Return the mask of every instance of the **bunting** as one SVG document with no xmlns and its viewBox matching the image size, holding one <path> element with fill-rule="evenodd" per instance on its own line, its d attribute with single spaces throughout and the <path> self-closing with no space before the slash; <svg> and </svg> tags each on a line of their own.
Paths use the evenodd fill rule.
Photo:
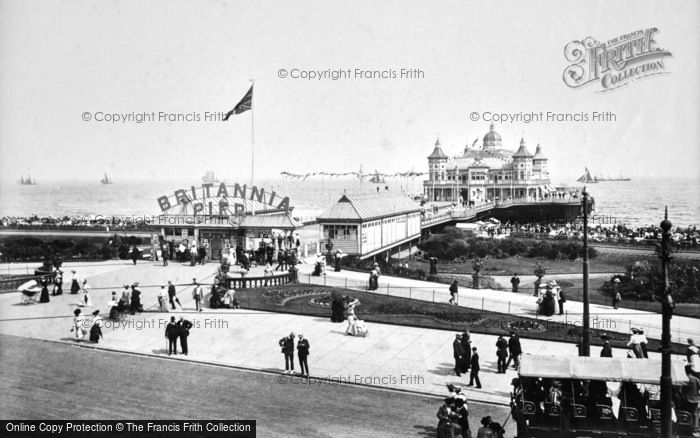
<svg viewBox="0 0 700 438">
<path fill-rule="evenodd" d="M 412 171 L 389 173 L 371 172 L 373 173 L 355 172 L 311 172 L 303 174 L 292 173 L 286 171 L 282 171 L 280 176 L 287 178 L 304 181 L 308 178 L 312 177 L 321 176 L 337 177 L 354 176 L 361 180 L 367 178 L 376 176 L 386 178 L 407 178 L 427 175 L 427 172 L 418 172 Z"/>
</svg>

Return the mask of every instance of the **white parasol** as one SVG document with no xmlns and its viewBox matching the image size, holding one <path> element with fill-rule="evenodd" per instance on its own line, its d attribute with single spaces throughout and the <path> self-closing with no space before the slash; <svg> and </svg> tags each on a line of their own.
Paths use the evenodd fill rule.
<svg viewBox="0 0 700 438">
<path fill-rule="evenodd" d="M 18 291 L 21 292 L 40 292 L 41 288 L 38 283 L 34 280 L 31 280 L 26 282 L 19 286 Z"/>
</svg>

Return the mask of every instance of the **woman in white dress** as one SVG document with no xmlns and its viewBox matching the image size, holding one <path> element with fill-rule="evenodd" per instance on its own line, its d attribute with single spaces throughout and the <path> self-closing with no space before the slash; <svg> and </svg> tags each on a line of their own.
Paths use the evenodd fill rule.
<svg viewBox="0 0 700 438">
<path fill-rule="evenodd" d="M 73 327 L 71 328 L 71 332 L 74 332 L 75 338 L 76 342 L 77 341 L 83 340 L 88 331 L 86 327 L 85 318 L 81 313 L 81 309 L 74 309 L 74 316 Z"/>
<path fill-rule="evenodd" d="M 83 280 L 82 285 L 82 293 L 83 293 L 80 305 L 81 306 L 89 307 L 93 305 L 92 304 L 91 299 L 88 292 L 89 287 L 87 283 L 87 280 Z"/>
</svg>

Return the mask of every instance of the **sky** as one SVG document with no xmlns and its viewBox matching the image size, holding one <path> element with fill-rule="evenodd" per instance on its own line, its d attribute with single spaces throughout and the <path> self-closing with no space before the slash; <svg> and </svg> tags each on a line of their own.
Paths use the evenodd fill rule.
<svg viewBox="0 0 700 438">
<path fill-rule="evenodd" d="M 505 147 L 515 150 L 523 137 L 532 153 L 538 143 L 549 160 L 553 180 L 570 179 L 581 174 L 585 165 L 595 173 L 636 177 L 698 177 L 700 36 L 697 24 L 700 2 L 674 1 L 554 1 L 530 2 L 459 1 L 123 1 L 51 1 L 1 0 L 0 5 L 0 180 L 7 184 L 28 173 L 43 179 L 97 179 L 106 171 L 115 179 L 199 179 L 207 169 L 228 180 L 246 180 L 251 174 L 252 126 L 255 134 L 255 178 L 275 178 L 282 173 L 373 171 L 388 173 L 427 170 L 427 159 L 438 136 L 447 155 L 457 155 L 489 130 L 489 113 L 615 114 L 612 121 L 495 122 Z M 569 63 L 563 53 L 567 43 L 589 37 L 602 41 L 654 27 L 656 46 L 672 53 L 663 58 L 664 71 L 609 92 L 599 93 L 600 85 L 568 88 L 561 77 Z M 244 95 L 255 79 L 253 110 L 232 116 L 228 122 L 204 120 L 206 113 L 228 112 Z M 326 70 L 350 70 L 353 77 L 337 79 L 290 77 Z M 397 77 L 357 78 L 354 71 L 394 71 Z M 162 121 L 160 113 L 199 117 L 199 121 Z M 401 69 L 419 69 L 419 78 L 400 78 Z M 136 114 L 155 114 L 156 120 L 135 123 Z M 109 122 L 110 114 L 124 114 L 132 120 Z"/>
</svg>

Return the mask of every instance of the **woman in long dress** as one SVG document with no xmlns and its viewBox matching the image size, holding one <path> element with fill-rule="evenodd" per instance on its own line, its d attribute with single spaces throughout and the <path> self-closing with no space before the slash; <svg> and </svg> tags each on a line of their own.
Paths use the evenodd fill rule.
<svg viewBox="0 0 700 438">
<path fill-rule="evenodd" d="M 92 313 L 94 317 L 92 323 L 90 330 L 90 334 L 89 338 L 91 342 L 98 343 L 100 338 L 102 338 L 102 330 L 101 332 L 102 319 L 99 315 L 99 310 L 96 310 Z"/>
<path fill-rule="evenodd" d="M 71 294 L 77 294 L 80 290 L 79 278 L 75 270 L 72 270 L 72 279 L 71 290 Z"/>
<path fill-rule="evenodd" d="M 81 313 L 81 309 L 75 309 L 74 314 L 73 327 L 71 328 L 71 332 L 74 332 L 76 342 L 77 341 L 83 340 L 85 335 L 87 331 L 85 327 L 85 318 Z"/>
<path fill-rule="evenodd" d="M 91 298 L 90 297 L 88 291 L 89 287 L 87 284 L 87 280 L 83 280 L 82 288 L 83 294 L 80 305 L 83 306 L 87 307 L 92 306 Z"/>
<path fill-rule="evenodd" d="M 46 279 L 47 278 L 42 278 L 41 283 L 41 289 L 40 300 L 38 300 L 42 303 L 47 303 L 51 300 L 49 298 L 48 283 Z"/>
</svg>

